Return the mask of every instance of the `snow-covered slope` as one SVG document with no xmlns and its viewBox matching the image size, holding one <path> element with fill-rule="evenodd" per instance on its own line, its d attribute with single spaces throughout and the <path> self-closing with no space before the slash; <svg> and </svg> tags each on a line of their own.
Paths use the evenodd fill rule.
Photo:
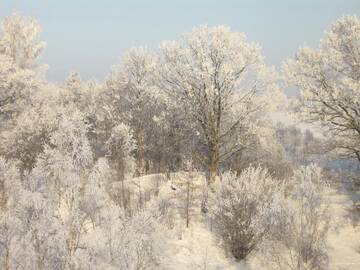
<svg viewBox="0 0 360 270">
<path fill-rule="evenodd" d="M 163 261 L 164 269 L 175 270 L 197 269 L 218 270 L 222 269 L 245 270 L 266 270 L 266 266 L 261 261 L 261 254 L 254 253 L 247 262 L 235 262 L 231 255 L 225 252 L 220 241 L 213 232 L 210 220 L 200 212 L 200 200 L 203 184 L 204 186 L 204 176 L 200 174 L 192 175 L 183 172 L 172 174 L 169 182 L 162 174 L 144 176 L 140 178 L 136 178 L 131 181 L 138 185 L 140 181 L 144 190 L 154 190 L 154 187 L 159 187 L 158 192 L 158 197 L 154 196 L 151 200 L 155 200 L 155 198 L 162 198 L 168 201 L 171 206 L 173 213 L 173 226 L 169 228 L 168 241 L 168 252 Z M 332 219 L 332 227 L 329 233 L 328 242 L 329 246 L 330 270 L 356 270 L 360 269 L 360 228 L 359 224 L 355 225 L 350 219 L 348 210 L 352 203 L 351 199 L 348 194 L 337 189 L 333 188 L 327 195 L 330 203 L 330 208 Z M 190 220 L 189 227 L 186 228 L 185 210 L 187 181 L 189 178 L 191 182 L 191 189 Z"/>
<path fill-rule="evenodd" d="M 328 239 L 329 248 L 330 268 L 332 270 L 344 269 L 351 270 L 356 270 L 360 269 L 360 224 L 352 221 L 351 212 L 353 208 L 353 202 L 351 199 L 351 195 L 342 187 L 338 187 L 328 194 L 328 196 L 332 218 L 332 223 L 333 227 L 330 231 Z"/>
</svg>

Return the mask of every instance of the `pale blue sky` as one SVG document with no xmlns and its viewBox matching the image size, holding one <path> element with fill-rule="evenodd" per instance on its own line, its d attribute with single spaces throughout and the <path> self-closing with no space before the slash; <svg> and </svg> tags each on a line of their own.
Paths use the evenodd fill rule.
<svg viewBox="0 0 360 270">
<path fill-rule="evenodd" d="M 224 24 L 229 26 L 235 31 L 241 31 L 246 33 L 249 40 L 258 42 L 262 45 L 267 64 L 279 67 L 282 60 L 289 56 L 293 56 L 299 46 L 316 46 L 319 40 L 330 24 L 343 15 L 352 14 L 360 15 L 360 0 L 264 0 L 260 1 L 240 0 L 192 0 L 172 1 L 160 0 L 136 1 L 107 0 L 0 0 L 0 20 L 15 11 L 25 15 L 36 16 L 43 28 L 40 38 L 48 43 L 41 61 L 49 65 L 48 78 L 53 81 L 62 81 L 70 71 L 78 71 L 84 79 L 94 78 L 101 81 L 108 73 L 112 65 L 116 64 L 125 50 L 133 46 L 145 45 L 151 48 L 156 48 L 160 41 L 178 39 L 182 33 L 190 31 L 192 27 L 203 24 L 213 25 Z"/>
</svg>

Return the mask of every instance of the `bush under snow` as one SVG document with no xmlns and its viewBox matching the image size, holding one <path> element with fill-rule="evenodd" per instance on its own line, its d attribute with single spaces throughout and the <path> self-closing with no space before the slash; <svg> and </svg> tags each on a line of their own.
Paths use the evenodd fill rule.
<svg viewBox="0 0 360 270">
<path fill-rule="evenodd" d="M 274 203 L 281 187 L 280 183 L 272 178 L 266 169 L 250 167 L 238 175 L 232 172 L 228 172 L 222 175 L 222 180 L 217 186 L 210 210 L 211 215 L 217 231 L 221 237 L 225 245 L 237 260 L 245 259 L 252 251 L 256 249 L 261 242 L 268 233 L 275 222 L 275 213 Z"/>
</svg>

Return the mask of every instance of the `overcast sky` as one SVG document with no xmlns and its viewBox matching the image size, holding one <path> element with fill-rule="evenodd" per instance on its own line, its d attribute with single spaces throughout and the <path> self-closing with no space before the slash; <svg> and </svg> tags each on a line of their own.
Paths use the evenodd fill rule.
<svg viewBox="0 0 360 270">
<path fill-rule="evenodd" d="M 48 64 L 49 68 L 47 74 L 49 80 L 56 81 L 62 81 L 70 71 L 78 71 L 84 79 L 96 79 L 101 82 L 109 71 L 112 65 L 118 63 L 124 51 L 133 46 L 147 46 L 155 49 L 162 40 L 169 40 L 178 39 L 182 33 L 190 31 L 192 27 L 204 24 L 211 25 L 226 24 L 236 31 L 246 32 L 249 41 L 255 41 L 261 44 L 268 64 L 279 67 L 283 59 L 292 56 L 300 46 L 317 46 L 319 40 L 330 24 L 343 15 L 352 14 L 360 15 L 360 0 L 264 0 L 260 1 L 240 0 L 181 0 L 141 0 L 130 1 L 114 0 L 0 0 L 0 20 L 15 11 L 23 15 L 37 17 L 43 29 L 40 38 L 48 43 L 40 62 Z"/>
</svg>

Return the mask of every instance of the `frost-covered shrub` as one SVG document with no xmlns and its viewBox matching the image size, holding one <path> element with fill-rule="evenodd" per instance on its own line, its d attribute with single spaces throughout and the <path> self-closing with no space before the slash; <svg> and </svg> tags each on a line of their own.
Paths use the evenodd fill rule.
<svg viewBox="0 0 360 270">
<path fill-rule="evenodd" d="M 326 188 L 322 175 L 321 168 L 313 164 L 308 166 L 303 166 L 294 172 L 293 181 L 294 186 L 291 195 L 284 203 L 281 207 L 281 215 L 278 215 L 279 221 L 278 225 L 272 231 L 272 237 L 269 246 L 265 247 L 265 251 L 268 255 L 266 259 L 266 263 L 273 262 L 274 269 L 309 270 L 319 270 L 328 269 L 328 257 L 326 249 L 326 240 L 329 227 L 329 209 L 323 195 Z"/>
<path fill-rule="evenodd" d="M 41 155 L 34 170 L 21 183 L 15 166 L 0 158 L 0 182 L 5 189 L 2 196 L 4 202 L 0 212 L 0 269 L 11 269 L 116 269 L 133 270 L 150 269 L 159 269 L 164 251 L 164 228 L 160 223 L 160 210 L 153 208 L 143 210 L 130 217 L 126 215 L 123 209 L 115 204 L 107 192 L 106 185 L 111 170 L 106 159 L 101 157 L 89 170 L 76 170 L 72 163 L 77 155 L 73 155 L 73 159 L 69 158 L 65 150 L 61 153 L 56 148 Z M 53 196 L 53 183 L 56 178 L 59 182 L 61 189 L 61 197 Z M 64 164 L 67 164 L 71 173 L 65 170 Z M 45 164 L 45 156 L 49 164 Z M 54 159 L 59 162 L 53 164 Z"/>
<path fill-rule="evenodd" d="M 109 254 L 111 265 L 115 267 L 115 269 L 133 270 L 154 269 L 160 269 L 161 257 L 165 253 L 164 231 L 162 227 L 151 211 L 146 210 L 136 213 L 133 217 L 128 217 L 113 215 L 114 212 L 108 213 L 103 225 L 104 234 L 106 241 L 106 247 Z"/>
<path fill-rule="evenodd" d="M 210 210 L 216 229 L 226 246 L 237 260 L 245 259 L 261 242 L 268 233 L 271 227 L 276 221 L 274 218 L 276 210 L 273 206 L 280 188 L 279 182 L 276 181 L 271 177 L 266 169 L 250 167 L 238 175 L 232 172 L 227 172 L 222 175 L 222 182 L 219 183 L 214 196 Z"/>
</svg>

